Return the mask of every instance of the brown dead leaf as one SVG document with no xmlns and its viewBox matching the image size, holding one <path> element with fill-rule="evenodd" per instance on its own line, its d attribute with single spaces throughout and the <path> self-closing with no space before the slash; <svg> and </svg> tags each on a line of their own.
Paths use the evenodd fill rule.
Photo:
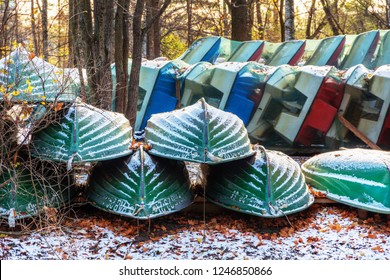
<svg viewBox="0 0 390 280">
<path fill-rule="evenodd" d="M 309 186 L 309 190 L 313 195 L 316 198 L 326 198 L 326 194 L 327 193 L 323 192 L 313 189 L 313 187 Z"/>
<path fill-rule="evenodd" d="M 376 239 L 377 237 L 377 235 L 372 233 L 370 233 L 366 235 L 367 238 Z"/>
<path fill-rule="evenodd" d="M 378 252 L 383 253 L 384 251 L 378 244 L 377 246 L 370 248 L 373 250 Z"/>
<path fill-rule="evenodd" d="M 329 228 L 335 231 L 340 232 L 342 228 L 340 224 L 336 223 L 332 224 L 329 224 Z"/>
<path fill-rule="evenodd" d="M 197 224 L 198 223 L 194 220 L 189 219 L 188 222 L 188 224 L 192 226 Z"/>
<path fill-rule="evenodd" d="M 30 61 L 35 57 L 35 53 L 31 52 L 30 52 L 28 57 Z"/>
<path fill-rule="evenodd" d="M 307 238 L 307 242 L 310 243 L 317 242 L 321 240 L 319 237 L 315 236 L 310 236 Z"/>
<path fill-rule="evenodd" d="M 135 226 L 131 226 L 123 232 L 123 235 L 127 236 L 128 235 L 133 235 L 137 232 L 137 228 Z"/>
</svg>

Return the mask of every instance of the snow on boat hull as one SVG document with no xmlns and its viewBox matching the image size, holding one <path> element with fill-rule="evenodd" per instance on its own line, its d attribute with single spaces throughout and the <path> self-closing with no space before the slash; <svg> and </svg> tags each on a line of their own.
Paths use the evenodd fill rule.
<svg viewBox="0 0 390 280">
<path fill-rule="evenodd" d="M 31 151 L 33 155 L 42 159 L 55 161 L 72 163 L 93 162 L 121 157 L 133 153 L 130 149 L 132 138 L 132 129 L 128 120 L 121 114 L 99 109 L 78 100 L 69 108 L 65 115 L 58 123 L 56 122 L 33 135 L 31 145 Z"/>
<path fill-rule="evenodd" d="M 206 197 L 213 202 L 229 209 L 261 217 L 274 218 L 298 212 L 307 208 L 313 203 L 314 199 L 310 193 L 300 169 L 299 165 L 289 157 L 284 154 L 279 152 L 266 150 L 257 146 L 255 155 L 250 158 L 235 162 L 212 166 L 210 171 L 210 175 L 206 189 Z"/>
<path fill-rule="evenodd" d="M 26 102 L 30 103 L 53 102 L 73 102 L 81 90 L 81 86 L 78 73 L 75 69 L 66 69 L 58 68 L 28 52 L 25 48 L 19 47 L 8 56 L 0 60 L 0 101 L 7 98 L 13 102 Z"/>
<path fill-rule="evenodd" d="M 244 124 L 238 117 L 234 115 L 215 108 L 207 104 L 203 98 L 195 104 L 182 109 L 171 112 L 158 114 L 153 115 L 149 121 L 145 130 L 145 135 L 146 143 L 152 147 L 150 154 L 171 159 L 203 163 L 214 164 L 245 158 L 254 154 Z"/>
<path fill-rule="evenodd" d="M 87 199 L 96 207 L 106 211 L 138 219 L 147 219 L 161 216 L 176 212 L 188 206 L 193 202 L 194 196 L 190 189 L 188 179 L 184 174 L 184 166 L 174 161 L 152 157 L 142 147 L 130 157 L 118 159 L 114 161 L 105 162 L 95 168 L 89 188 L 87 190 Z"/>
<path fill-rule="evenodd" d="M 302 165 L 302 170 L 306 178 L 306 182 L 316 190 L 326 193 L 328 198 L 347 205 L 374 212 L 390 214 L 390 153 L 382 151 L 359 149 L 349 149 L 321 154 L 310 159 Z"/>
</svg>

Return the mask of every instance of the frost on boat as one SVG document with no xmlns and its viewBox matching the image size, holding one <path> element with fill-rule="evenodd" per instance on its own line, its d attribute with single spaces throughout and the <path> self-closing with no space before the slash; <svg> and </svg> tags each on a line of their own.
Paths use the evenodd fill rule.
<svg viewBox="0 0 390 280">
<path fill-rule="evenodd" d="M 75 70 L 65 70 L 57 67 L 35 56 L 20 46 L 8 56 L 0 60 L 0 100 L 6 99 L 14 102 L 21 101 L 34 103 L 49 102 L 73 102 L 76 98 L 80 91 L 80 84 L 78 74 Z"/>
<path fill-rule="evenodd" d="M 66 162 L 70 165 L 73 163 L 92 162 L 111 159 L 131 154 L 130 148 L 132 140 L 132 129 L 128 121 L 123 114 L 116 113 L 99 109 L 78 100 L 69 108 L 67 108 L 64 117 L 58 122 L 52 123 L 47 127 L 33 135 L 31 145 L 31 151 L 33 155 L 42 159 L 55 161 Z"/>
<path fill-rule="evenodd" d="M 174 161 L 151 156 L 141 147 L 132 156 L 101 163 L 94 170 L 90 185 L 87 190 L 87 199 L 96 207 L 114 213 L 139 219 L 143 219 L 154 218 L 176 212 L 190 205 L 194 199 L 194 195 L 190 189 L 189 181 L 184 171 L 184 164 Z"/>
<path fill-rule="evenodd" d="M 330 152 L 318 155 L 305 162 L 302 166 L 302 170 L 306 178 L 306 182 L 316 190 L 324 192 L 328 198 L 339 202 L 345 204 L 362 209 L 379 213 L 390 214 L 390 153 L 382 151 L 361 149 L 352 149 Z"/>
<path fill-rule="evenodd" d="M 238 161 L 219 165 L 212 166 L 210 170 L 210 175 L 206 189 L 206 197 L 213 202 L 227 208 L 245 213 L 263 217 L 279 217 L 301 211 L 307 208 L 313 203 L 314 199 L 310 193 L 300 169 L 299 165 L 292 159 L 281 152 L 266 150 L 262 147 L 256 146 L 256 154 L 252 157 Z"/>
<path fill-rule="evenodd" d="M 37 215 L 42 212 L 47 208 L 58 208 L 63 206 L 70 202 L 77 195 L 76 190 L 72 187 L 71 180 L 67 175 L 66 170 L 65 171 L 59 167 L 55 168 L 53 164 L 46 164 L 40 163 L 36 166 L 27 167 L 25 161 L 4 169 L 0 171 L 0 216 L 4 218 L 8 217 L 10 225 L 16 220 Z M 42 173 L 31 172 L 33 167 L 36 170 L 42 170 Z"/>
<path fill-rule="evenodd" d="M 214 164 L 231 161 L 250 156 L 254 153 L 250 144 L 247 132 L 243 123 L 238 117 L 234 115 L 215 108 L 207 104 L 204 99 L 200 99 L 196 104 L 182 109 L 167 113 L 156 114 L 152 116 L 147 125 L 145 132 L 146 143 L 152 145 L 150 154 L 177 160 Z"/>
</svg>

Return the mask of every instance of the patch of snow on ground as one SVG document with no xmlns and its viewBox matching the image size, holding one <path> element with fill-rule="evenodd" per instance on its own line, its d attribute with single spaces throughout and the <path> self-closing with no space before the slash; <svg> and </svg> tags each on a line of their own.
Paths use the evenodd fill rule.
<svg viewBox="0 0 390 280">
<path fill-rule="evenodd" d="M 49 229 L 31 231 L 27 234 L 19 236 L 8 235 L 3 231 L 0 240 L 0 259 L 38 259 L 43 260 L 52 259 L 199 259 L 243 260 L 248 259 L 275 259 L 279 260 L 300 259 L 338 260 L 343 259 L 390 259 L 390 222 L 386 220 L 386 216 L 370 213 L 371 217 L 365 220 L 358 218 L 356 209 L 338 205 L 333 206 L 315 205 L 309 210 L 289 217 L 289 222 L 286 218 L 272 219 L 264 219 L 223 210 L 221 213 L 209 214 L 203 220 L 203 214 L 182 212 L 152 220 L 149 228 L 148 222 L 128 219 L 94 210 L 98 214 L 67 221 L 62 225 Z"/>
</svg>

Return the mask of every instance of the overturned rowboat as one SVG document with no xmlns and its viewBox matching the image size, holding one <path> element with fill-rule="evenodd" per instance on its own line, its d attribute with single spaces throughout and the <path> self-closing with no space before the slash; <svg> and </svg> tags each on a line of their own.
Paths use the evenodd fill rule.
<svg viewBox="0 0 390 280">
<path fill-rule="evenodd" d="M 8 56 L 0 60 L 0 101 L 5 100 L 9 100 L 13 102 L 44 103 L 49 102 L 73 102 L 80 92 L 81 86 L 77 70 L 58 68 L 28 52 L 24 47 L 19 47 Z"/>
<path fill-rule="evenodd" d="M 273 218 L 295 213 L 303 210 L 307 208 L 313 203 L 314 199 L 310 193 L 300 169 L 299 165 L 292 159 L 283 153 L 274 151 L 266 150 L 260 146 L 255 146 L 256 154 L 250 158 L 210 167 L 210 175 L 206 189 L 206 195 L 207 199 L 223 207 L 237 211 L 261 217 Z"/>
<path fill-rule="evenodd" d="M 128 120 L 121 114 L 99 109 L 78 100 L 68 108 L 64 109 L 63 116 L 59 121 L 51 124 L 42 130 L 34 134 L 30 145 L 32 155 L 43 160 L 67 163 L 68 170 L 75 170 L 76 184 L 82 186 L 87 184 L 88 173 L 91 168 L 93 163 L 100 161 L 108 160 L 132 154 L 131 146 L 132 142 L 132 129 Z M 79 175 L 77 171 L 81 172 L 86 175 Z"/>
<path fill-rule="evenodd" d="M 65 169 L 58 165 L 52 163 L 46 164 L 42 162 L 34 162 L 34 164 L 23 162 L 19 162 L 1 170 L 0 171 L 0 217 L 8 217 L 10 226 L 17 220 L 35 216 L 45 212 L 45 209 L 52 208 L 57 209 L 71 203 L 77 194 L 77 190 L 72 185 L 72 181 Z M 41 169 L 42 173 L 31 172 L 33 170 L 39 170 Z"/>
<path fill-rule="evenodd" d="M 246 129 L 243 123 L 237 116 L 212 107 L 202 98 L 195 104 L 182 109 L 171 112 L 157 114 L 153 115 L 149 121 L 145 130 L 145 134 L 146 144 L 153 146 L 149 152 L 153 155 L 181 161 L 186 161 L 211 164 L 216 164 L 228 161 L 232 161 L 251 156 L 254 152 L 251 146 Z"/>
<path fill-rule="evenodd" d="M 302 166 L 302 170 L 306 178 L 306 182 L 310 185 L 317 191 L 323 192 L 327 198 L 334 200 L 347 205 L 374 212 L 390 214 L 390 153 L 382 151 L 359 149 L 351 149 L 325 153 L 316 156 L 305 162 Z"/>
<path fill-rule="evenodd" d="M 132 156 L 101 163 L 95 167 L 91 180 L 90 186 L 87 189 L 87 200 L 94 206 L 106 211 L 138 219 L 148 219 L 170 214 L 178 211 L 190 205 L 194 199 L 194 195 L 190 188 L 188 177 L 184 172 L 184 164 L 176 161 L 154 157 L 148 154 L 142 145 Z"/>
</svg>

